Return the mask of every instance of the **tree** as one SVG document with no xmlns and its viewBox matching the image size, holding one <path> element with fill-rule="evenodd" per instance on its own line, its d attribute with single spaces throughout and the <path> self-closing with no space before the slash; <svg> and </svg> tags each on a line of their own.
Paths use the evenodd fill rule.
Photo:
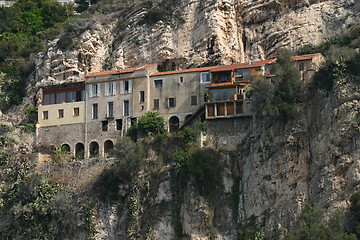
<svg viewBox="0 0 360 240">
<path fill-rule="evenodd" d="M 300 74 L 291 58 L 291 52 L 286 49 L 280 49 L 277 55 L 277 62 L 271 66 L 270 71 L 274 76 L 270 79 L 264 78 L 257 80 L 252 83 L 252 92 L 254 96 L 254 107 L 256 112 L 261 116 L 278 117 L 288 119 L 294 118 L 299 112 L 299 105 L 301 98 L 300 86 L 301 88 Z"/>
<path fill-rule="evenodd" d="M 135 134 L 138 132 L 147 135 L 151 133 L 156 134 L 161 134 L 165 132 L 164 124 L 164 120 L 162 116 L 157 112 L 147 112 L 139 119 L 138 123 L 132 126 L 130 130 L 130 134 L 129 135 Z"/>
</svg>

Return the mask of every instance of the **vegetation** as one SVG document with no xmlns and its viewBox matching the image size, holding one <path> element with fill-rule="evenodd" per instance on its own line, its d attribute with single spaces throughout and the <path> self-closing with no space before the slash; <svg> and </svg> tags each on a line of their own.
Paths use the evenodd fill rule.
<svg viewBox="0 0 360 240">
<path fill-rule="evenodd" d="M 175 19 L 181 23 L 185 23 L 185 19 L 181 16 L 181 14 L 180 10 L 177 10 L 177 7 L 181 2 L 177 0 L 162 0 L 154 4 L 153 1 L 146 1 L 143 5 L 143 6 L 146 10 L 146 12 L 142 19 L 139 21 L 139 25 L 146 24 L 147 24 L 151 25 L 156 23 L 159 21 L 170 22 L 171 19 Z"/>
<path fill-rule="evenodd" d="M 33 69 L 33 64 L 34 54 L 41 51 L 45 48 L 44 40 L 52 39 L 60 33 L 61 26 L 73 12 L 72 5 L 67 4 L 63 5 L 56 1 L 48 0 L 17 0 L 13 7 L 0 8 L 0 19 L 2 19 L 0 23 L 0 110 L 5 111 L 14 104 L 20 104 L 24 93 L 25 79 Z"/>
<path fill-rule="evenodd" d="M 331 91 L 335 84 L 341 84 L 352 81 L 359 81 L 360 71 L 360 54 L 357 50 L 360 44 L 360 25 L 357 25 L 341 36 L 334 36 L 323 43 L 318 45 L 306 45 L 297 52 L 300 54 L 309 54 L 319 52 L 323 54 L 326 58 L 326 62 L 322 68 L 315 77 L 315 81 L 316 87 L 327 92 Z"/>
<path fill-rule="evenodd" d="M 72 201 L 72 195 L 59 185 L 48 180 L 38 173 L 34 173 L 33 168 L 28 160 L 13 159 L 6 157 L 2 165 L 5 173 L 2 177 L 8 184 L 2 186 L 0 194 L 0 218 L 1 224 L 0 239 L 55 239 L 59 237 L 66 227 L 65 226 L 66 213 L 73 207 Z"/>
<path fill-rule="evenodd" d="M 252 93 L 255 97 L 253 102 L 255 110 L 260 116 L 268 116 L 276 118 L 281 118 L 288 119 L 295 118 L 299 112 L 299 105 L 301 100 L 300 83 L 300 74 L 294 65 L 291 56 L 291 52 L 286 49 L 280 49 L 277 56 L 277 62 L 271 66 L 271 73 L 275 75 L 271 80 L 269 79 L 263 78 L 252 83 Z"/>
<path fill-rule="evenodd" d="M 314 208 L 308 205 L 307 207 L 300 217 L 299 220 L 299 228 L 294 234 L 290 234 L 283 239 L 286 240 L 294 240 L 311 239 L 334 240 L 357 240 L 356 234 L 346 233 L 346 222 L 345 213 L 338 211 L 332 214 L 329 220 L 325 221 L 324 217 L 324 213 L 322 209 Z"/>
<path fill-rule="evenodd" d="M 133 124 L 133 125 L 129 130 L 128 134 L 132 139 L 136 139 L 136 138 L 138 134 L 148 136 L 146 135 L 153 134 L 163 134 L 165 131 L 164 124 L 164 120 L 162 116 L 157 112 L 147 112 L 141 117 L 140 118 L 137 123 Z"/>
</svg>

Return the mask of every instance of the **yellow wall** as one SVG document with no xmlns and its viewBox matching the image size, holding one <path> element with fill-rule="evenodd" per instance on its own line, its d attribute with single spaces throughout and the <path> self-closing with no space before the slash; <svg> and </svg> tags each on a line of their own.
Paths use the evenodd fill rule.
<svg viewBox="0 0 360 240">
<path fill-rule="evenodd" d="M 85 122 L 85 101 L 80 101 L 82 102 L 65 103 L 61 104 L 43 105 L 42 105 L 38 107 L 38 111 L 39 127 L 52 126 L 68 124 L 83 123 Z M 63 108 L 64 112 L 64 117 L 62 118 L 58 118 L 58 110 Z M 79 108 L 79 116 L 74 116 L 74 108 Z M 48 119 L 43 119 L 43 113 L 44 111 L 48 111 Z"/>
</svg>

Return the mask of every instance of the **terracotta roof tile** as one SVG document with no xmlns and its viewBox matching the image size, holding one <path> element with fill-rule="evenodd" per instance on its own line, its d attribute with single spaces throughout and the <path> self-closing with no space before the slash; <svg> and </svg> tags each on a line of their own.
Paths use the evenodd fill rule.
<svg viewBox="0 0 360 240">
<path fill-rule="evenodd" d="M 298 56 L 293 56 L 292 58 L 294 61 L 307 60 L 311 59 L 317 56 L 319 56 L 322 54 L 320 53 L 317 53 L 313 54 Z"/>
<path fill-rule="evenodd" d="M 149 76 L 158 76 L 174 74 L 188 73 L 193 72 L 203 72 L 208 71 L 214 68 L 216 68 L 216 66 L 211 66 L 213 67 L 209 67 L 195 68 L 187 69 L 172 71 L 158 72 L 151 75 Z"/>
<path fill-rule="evenodd" d="M 261 65 L 272 63 L 276 61 L 276 59 L 270 59 L 268 60 L 263 60 L 251 62 L 235 64 L 227 65 L 222 65 L 218 66 L 210 71 L 210 72 L 214 72 L 229 71 L 237 69 L 251 68 L 258 67 L 263 66 Z"/>
<path fill-rule="evenodd" d="M 142 67 L 136 68 L 130 68 L 118 70 L 114 70 L 98 72 L 91 73 L 86 76 L 86 78 L 99 76 L 112 75 L 117 74 L 130 73 L 134 72 L 138 70 L 144 70 L 150 68 L 154 66 L 156 66 L 156 64 L 151 64 L 153 65 L 146 65 Z"/>
</svg>

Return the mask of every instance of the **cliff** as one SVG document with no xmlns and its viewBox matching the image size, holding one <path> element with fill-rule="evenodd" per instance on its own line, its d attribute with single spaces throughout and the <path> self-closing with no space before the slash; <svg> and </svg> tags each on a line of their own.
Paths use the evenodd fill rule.
<svg viewBox="0 0 360 240">
<path fill-rule="evenodd" d="M 267 0 L 257 1 L 235 0 L 208 0 L 204 1 L 196 0 L 172 1 L 173 6 L 172 10 L 180 16 L 150 24 L 140 22 L 148 10 L 142 3 L 117 3 L 123 7 L 115 13 L 101 5 L 93 10 L 93 18 L 79 21 L 73 28 L 65 32 L 65 36 L 72 38 L 73 42 L 60 48 L 57 41 L 52 42 L 47 52 L 39 54 L 36 63 L 36 74 L 35 78 L 37 82 L 46 83 L 54 80 L 61 81 L 73 81 L 84 79 L 84 75 L 107 68 L 124 68 L 167 61 L 174 62 L 172 67 L 181 68 L 217 64 L 221 63 L 226 64 L 273 57 L 279 48 L 286 47 L 295 50 L 306 44 L 318 44 L 324 40 L 338 34 L 342 34 L 351 26 L 359 22 L 359 3 L 354 0 L 294 1 L 283 0 L 277 1 Z M 102 11 L 108 11 L 108 14 L 98 14 Z"/>
</svg>

